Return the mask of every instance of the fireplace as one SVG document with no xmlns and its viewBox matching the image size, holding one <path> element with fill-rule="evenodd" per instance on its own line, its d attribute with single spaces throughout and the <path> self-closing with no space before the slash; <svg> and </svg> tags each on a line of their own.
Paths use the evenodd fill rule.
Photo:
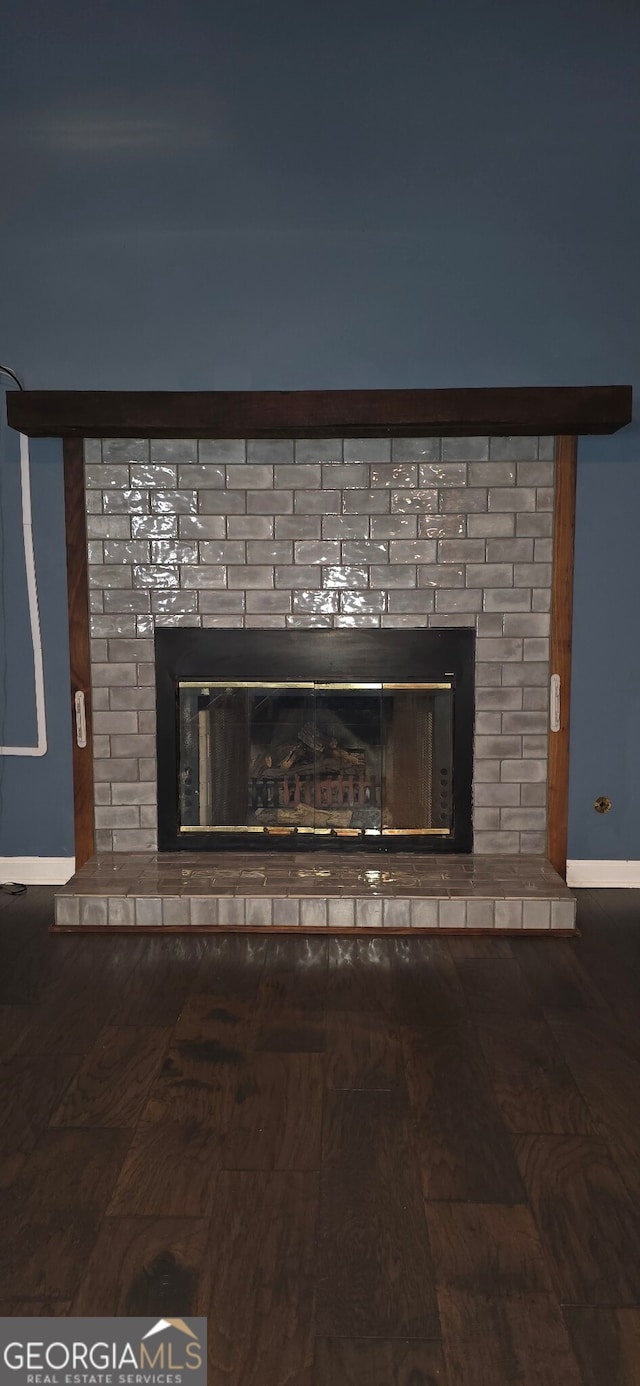
<svg viewBox="0 0 640 1386">
<path fill-rule="evenodd" d="M 559 389 L 152 394 L 12 392 L 8 402 L 10 423 L 30 436 L 64 436 L 77 847 L 87 888 L 60 903 L 59 926 L 207 927 L 573 928 L 573 907 L 547 872 L 543 854 L 565 869 L 575 434 L 614 431 L 631 417 L 628 388 Z M 300 862 L 299 849 L 337 846 L 350 855 Z M 365 848 L 407 853 L 386 866 L 356 855 Z M 470 853 L 474 859 L 439 861 L 440 852 Z M 95 893 L 105 877 L 115 885 L 104 899 Z M 243 848 L 231 861 L 211 848 Z M 530 897 L 539 865 L 542 892 Z"/>
<path fill-rule="evenodd" d="M 475 632 L 465 629 L 434 631 L 215 631 L 177 628 L 155 631 L 156 664 L 159 846 L 161 850 L 243 848 L 292 851 L 323 848 L 470 852 Z"/>
<path fill-rule="evenodd" d="M 86 514 L 91 633 L 93 796 L 98 852 L 133 853 L 239 846 L 321 847 L 359 848 L 363 828 L 375 850 L 467 851 L 472 843 L 464 752 L 456 738 L 470 735 L 472 712 L 464 709 L 465 687 L 474 685 L 472 849 L 475 855 L 536 856 L 546 851 L 552 555 L 556 472 L 552 437 L 417 437 L 312 439 L 109 439 L 86 442 Z M 413 764 L 414 751 L 391 734 L 393 717 L 429 743 L 437 771 L 451 769 L 449 802 L 440 776 L 420 798 L 398 802 L 401 755 Z M 213 742 L 235 718 L 245 760 L 241 800 L 225 802 L 219 753 L 216 774 L 204 770 Z M 190 649 L 184 661 L 165 647 L 170 678 L 160 678 L 156 713 L 156 635 Z M 473 671 L 462 682 L 454 641 L 471 639 L 475 635 Z M 231 645 L 236 635 L 255 652 L 243 662 Z M 310 721 L 320 738 L 316 749 L 298 735 Z M 382 640 L 397 635 L 399 647 L 385 662 Z M 450 653 L 440 660 L 436 636 L 451 637 Z M 354 775 L 349 781 L 337 761 L 351 753 Z M 371 637 L 376 655 L 365 654 L 364 635 Z M 338 660 L 338 638 L 344 637 L 346 658 Z M 334 655 L 314 642 L 324 634 Z M 178 706 L 184 703 L 182 751 Z M 181 759 L 183 798 L 176 790 Z M 413 696 L 416 716 L 405 714 Z"/>
</svg>

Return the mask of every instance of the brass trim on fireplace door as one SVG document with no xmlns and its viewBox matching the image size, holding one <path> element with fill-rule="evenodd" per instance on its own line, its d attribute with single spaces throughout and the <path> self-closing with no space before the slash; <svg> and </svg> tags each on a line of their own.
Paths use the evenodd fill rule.
<svg viewBox="0 0 640 1386">
<path fill-rule="evenodd" d="M 346 682 L 327 682 L 317 681 L 313 686 L 320 691 L 333 690 L 376 690 L 385 691 L 390 690 L 395 691 L 399 690 L 414 691 L 450 690 L 453 684 L 449 682 L 385 682 L 374 683 Z"/>
<path fill-rule="evenodd" d="M 451 690 L 453 686 L 451 682 L 432 682 L 428 683 L 420 682 L 385 682 L 382 686 L 384 690 L 400 691 L 433 690 Z"/>
<path fill-rule="evenodd" d="M 429 828 L 404 828 L 396 829 L 383 827 L 381 830 L 381 835 L 386 836 L 403 836 L 407 835 L 414 836 L 433 836 L 450 837 L 452 834 L 451 829 Z"/>
<path fill-rule="evenodd" d="M 401 836 L 431 836 L 450 837 L 452 833 L 451 829 L 432 828 L 407 828 L 395 829 L 391 828 L 371 829 L 302 826 L 296 825 L 199 825 L 180 825 L 178 830 L 180 834 L 204 833 L 247 833 L 265 835 L 296 835 L 305 834 L 360 837 Z"/>
<path fill-rule="evenodd" d="M 178 688 L 198 688 L 203 690 L 211 688 L 254 688 L 258 689 L 269 688 L 285 689 L 290 688 L 312 689 L 316 686 L 313 681 L 283 681 L 263 680 L 253 681 L 233 679 L 221 680 L 213 680 L 205 678 L 199 680 L 178 680 Z"/>
<path fill-rule="evenodd" d="M 352 690 L 353 691 L 381 691 L 385 685 L 381 682 L 365 682 L 343 681 L 315 681 L 313 687 L 322 691 Z"/>
<path fill-rule="evenodd" d="M 178 689 L 197 688 L 203 691 L 213 688 L 233 688 L 262 689 L 266 688 L 287 689 L 317 689 L 323 691 L 335 690 L 368 691 L 420 691 L 451 690 L 453 686 L 452 682 L 346 682 L 298 681 L 294 680 L 284 681 L 261 680 L 253 681 L 232 679 L 222 680 L 213 680 L 205 678 L 199 680 L 178 680 Z"/>
</svg>

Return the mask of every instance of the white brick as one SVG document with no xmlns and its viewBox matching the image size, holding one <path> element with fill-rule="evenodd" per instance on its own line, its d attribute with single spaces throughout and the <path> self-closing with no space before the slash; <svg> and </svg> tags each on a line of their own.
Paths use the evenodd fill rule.
<svg viewBox="0 0 640 1386">
<path fill-rule="evenodd" d="M 275 586 L 279 588 L 302 589 L 312 589 L 319 588 L 321 584 L 322 568 L 314 566 L 292 565 L 290 566 L 277 566 L 275 570 Z"/>
<path fill-rule="evenodd" d="M 392 540 L 389 545 L 389 556 L 391 564 L 401 564 L 414 563 L 428 564 L 436 562 L 437 543 L 432 540 Z"/>
<path fill-rule="evenodd" d="M 532 487 L 497 487 L 489 489 L 488 502 L 489 511 L 511 511 L 515 512 L 532 511 L 536 510 L 536 490 Z"/>
<path fill-rule="evenodd" d="M 248 463 L 243 467 L 227 466 L 226 482 L 228 490 L 236 488 L 257 490 L 272 489 L 274 481 L 274 474 L 273 467 L 266 465 L 252 465 Z"/>
<path fill-rule="evenodd" d="M 266 589 L 274 586 L 274 570 L 272 566 L 257 566 L 238 567 L 232 566 L 227 571 L 227 584 L 229 588 L 235 589 L 239 588 L 246 589 L 254 588 Z"/>
</svg>

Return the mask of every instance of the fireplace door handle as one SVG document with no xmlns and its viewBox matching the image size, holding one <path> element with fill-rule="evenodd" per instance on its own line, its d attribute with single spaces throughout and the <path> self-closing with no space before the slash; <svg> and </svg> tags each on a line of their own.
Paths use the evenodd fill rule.
<svg viewBox="0 0 640 1386">
<path fill-rule="evenodd" d="M 85 696 L 82 690 L 77 690 L 74 696 L 75 719 L 76 731 L 76 743 L 79 748 L 85 748 L 87 744 L 87 731 L 85 701 Z"/>
<path fill-rule="evenodd" d="M 550 731 L 559 733 L 561 724 L 561 704 L 560 681 L 560 675 L 556 674 L 552 674 L 550 680 Z"/>
</svg>

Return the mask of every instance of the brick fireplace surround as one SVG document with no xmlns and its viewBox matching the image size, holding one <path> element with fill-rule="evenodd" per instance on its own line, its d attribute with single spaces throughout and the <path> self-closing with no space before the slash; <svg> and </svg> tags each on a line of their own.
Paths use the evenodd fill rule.
<svg viewBox="0 0 640 1386">
<path fill-rule="evenodd" d="M 573 929 L 575 901 L 545 860 L 555 439 L 551 437 L 449 437 L 273 440 L 92 440 L 85 443 L 85 489 L 90 598 L 96 845 L 98 855 L 56 897 L 57 927 L 248 927 L 415 927 Z M 346 862 L 335 855 L 255 861 L 248 855 L 156 854 L 156 799 L 154 630 L 169 626 L 278 629 L 475 627 L 476 635 L 476 699 L 473 806 L 473 857 L 407 856 Z"/>
</svg>

